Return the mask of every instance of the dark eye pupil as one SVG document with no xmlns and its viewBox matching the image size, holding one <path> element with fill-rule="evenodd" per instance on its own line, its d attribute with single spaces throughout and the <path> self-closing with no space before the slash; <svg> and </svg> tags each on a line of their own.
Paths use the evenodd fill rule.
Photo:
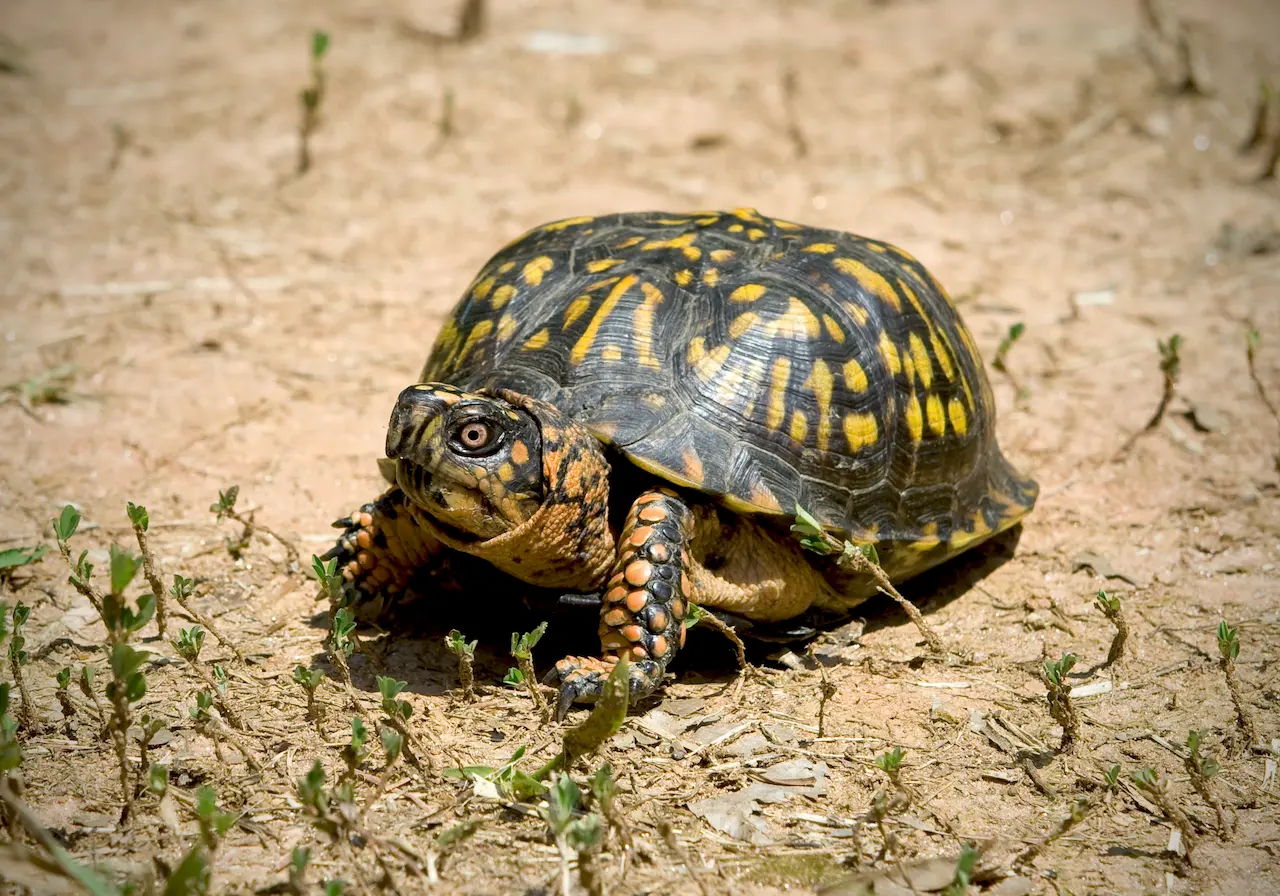
<svg viewBox="0 0 1280 896">
<path fill-rule="evenodd" d="M 487 430 L 484 426 L 477 424 L 470 424 L 463 429 L 462 436 L 463 443 L 471 447 L 478 447 L 483 445 L 487 438 Z"/>
</svg>

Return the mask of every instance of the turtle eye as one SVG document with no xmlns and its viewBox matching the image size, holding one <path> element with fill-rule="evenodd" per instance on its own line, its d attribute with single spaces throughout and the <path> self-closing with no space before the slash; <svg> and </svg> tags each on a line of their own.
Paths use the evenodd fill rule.
<svg viewBox="0 0 1280 896">
<path fill-rule="evenodd" d="M 481 420 L 471 420 L 463 423 L 455 430 L 453 440 L 457 449 L 462 453 L 470 455 L 482 455 L 490 452 L 492 448 L 496 447 L 496 429 L 491 425 Z"/>
</svg>

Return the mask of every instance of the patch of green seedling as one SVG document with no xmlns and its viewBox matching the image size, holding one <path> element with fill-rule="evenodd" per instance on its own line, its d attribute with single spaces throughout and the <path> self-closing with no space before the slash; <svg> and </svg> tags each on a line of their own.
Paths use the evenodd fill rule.
<svg viewBox="0 0 1280 896">
<path fill-rule="evenodd" d="M 1219 661 L 1237 716 L 1238 737 L 1232 739 L 1237 746 L 1235 752 L 1238 754 L 1247 752 L 1257 741 L 1256 729 L 1251 710 L 1246 702 L 1236 674 L 1236 662 L 1240 649 L 1240 645 L 1237 627 L 1228 626 L 1226 622 L 1221 621 L 1217 630 L 1217 641 L 1220 657 Z"/>
<path fill-rule="evenodd" d="M 599 861 L 599 855 L 604 839 L 605 821 L 599 814 L 582 812 L 582 791 L 567 773 L 561 773 L 553 776 L 546 795 L 546 801 L 538 810 L 548 824 L 561 858 L 561 892 L 572 894 L 571 863 L 576 856 L 579 872 L 579 884 L 592 896 L 600 896 L 604 891 Z"/>
<path fill-rule="evenodd" d="M 0 595 L 8 589 L 12 575 L 16 570 L 40 561 L 48 552 L 48 548 L 45 544 L 32 547 L 19 547 L 0 550 Z"/>
<path fill-rule="evenodd" d="M 73 394 L 71 390 L 78 368 L 74 365 L 67 364 L 58 366 L 45 371 L 27 380 L 8 384 L 0 392 L 0 402 L 15 401 L 28 415 L 35 416 L 34 408 L 41 405 L 56 404 L 61 405 L 69 404 Z"/>
<path fill-rule="evenodd" d="M 369 732 L 360 717 L 352 717 L 351 722 L 351 736 L 349 742 L 343 746 L 341 754 L 346 767 L 342 781 L 349 784 L 354 792 L 355 782 L 362 765 L 367 758 L 369 751 L 368 744 Z"/>
<path fill-rule="evenodd" d="M 1220 773 L 1222 769 L 1219 763 L 1213 759 L 1202 755 L 1201 750 L 1203 739 L 1199 731 L 1191 730 L 1186 741 L 1187 754 L 1184 758 L 1184 765 L 1193 788 L 1205 803 L 1214 811 L 1220 836 L 1225 840 L 1228 836 L 1230 830 L 1222 803 L 1214 793 L 1211 779 Z"/>
<path fill-rule="evenodd" d="M 901 779 L 901 769 L 906 752 L 903 748 L 896 746 L 890 750 L 876 757 L 874 763 L 889 779 L 894 789 L 910 796 Z"/>
<path fill-rule="evenodd" d="M 128 822 L 136 789 L 130 782 L 127 733 L 133 721 L 132 708 L 145 694 L 147 685 L 142 667 L 149 657 L 147 652 L 135 649 L 129 642 L 151 619 L 155 612 L 156 600 L 154 594 L 142 595 L 132 607 L 123 595 L 138 569 L 138 558 L 113 544 L 109 552 L 109 591 L 103 594 L 92 581 L 93 565 L 87 561 L 87 551 L 83 551 L 76 560 L 72 560 L 69 542 L 79 526 L 81 515 L 72 505 L 67 505 L 53 523 L 59 549 L 72 571 L 69 581 L 94 606 L 106 628 L 108 661 L 112 676 L 104 691 L 112 711 L 107 727 L 117 755 L 123 804 L 121 824 Z"/>
<path fill-rule="evenodd" d="M 210 512 L 214 513 L 217 521 L 229 519 L 239 524 L 242 528 L 240 535 L 234 538 L 228 536 L 226 540 L 227 550 L 235 560 L 239 561 L 250 545 L 253 535 L 259 532 L 273 539 L 285 549 L 287 556 L 287 566 L 290 571 L 296 571 L 298 567 L 299 552 L 292 542 L 256 520 L 254 511 L 242 512 L 236 509 L 239 491 L 239 485 L 232 485 L 224 491 L 220 489 L 217 501 L 210 505 Z"/>
<path fill-rule="evenodd" d="M 295 846 L 291 851 L 288 869 L 288 892 L 295 896 L 302 896 L 307 892 L 306 875 L 311 856 L 311 849 L 307 846 Z"/>
<path fill-rule="evenodd" d="M 467 819 L 445 829 L 435 836 L 426 854 L 426 867 L 428 884 L 436 884 L 440 882 L 440 872 L 443 868 L 443 861 L 455 847 L 469 838 L 479 829 L 482 823 L 481 819 Z"/>
<path fill-rule="evenodd" d="M 223 646 L 232 652 L 242 667 L 245 665 L 245 659 L 237 644 L 225 635 L 212 618 L 197 609 L 191 602 L 196 583 L 194 579 L 175 574 L 173 578 L 173 584 L 168 593 L 180 606 Z"/>
<path fill-rule="evenodd" d="M 18 722 L 10 715 L 10 683 L 0 681 L 0 787 L 4 787 L 4 778 L 20 766 L 23 758 L 20 744 L 17 739 Z"/>
<path fill-rule="evenodd" d="M 1078 660 L 1074 654 L 1066 653 L 1057 661 L 1045 660 L 1041 674 L 1042 680 L 1047 689 L 1047 700 L 1050 713 L 1053 718 L 1063 729 L 1059 750 L 1070 754 L 1081 737 L 1079 718 L 1070 695 L 1071 688 L 1067 681 L 1067 676 Z"/>
<path fill-rule="evenodd" d="M 1113 456 L 1113 460 L 1124 457 L 1140 437 L 1155 430 L 1162 422 L 1168 409 L 1177 393 L 1177 383 L 1180 375 L 1181 365 L 1180 351 L 1182 344 L 1182 337 L 1175 333 L 1166 340 L 1157 339 L 1157 346 L 1162 383 L 1161 397 L 1156 409 L 1145 425 L 1139 430 L 1131 434 Z"/>
<path fill-rule="evenodd" d="M 531 775 L 517 767 L 528 749 L 522 744 L 505 763 L 497 767 L 475 765 L 444 769 L 442 775 L 447 778 L 473 782 L 477 793 L 491 799 L 503 799 L 520 801 L 542 796 L 547 789 L 541 780 L 547 776 L 541 772 Z"/>
<path fill-rule="evenodd" d="M 544 724 L 551 720 L 551 712 L 548 704 L 541 692 L 536 677 L 532 657 L 532 651 L 547 629 L 547 623 L 544 621 L 531 631 L 526 633 L 511 633 L 510 654 L 517 662 L 521 679 L 533 702 Z"/>
<path fill-rule="evenodd" d="M 996 370 L 1006 377 L 1014 388 L 1018 401 L 1025 401 L 1030 395 L 1029 391 L 1023 387 L 1008 365 L 1008 356 L 1012 348 L 1022 337 L 1027 329 L 1023 322 L 1017 322 L 1010 326 L 998 345 L 991 363 L 992 368 Z"/>
<path fill-rule="evenodd" d="M 803 547 L 816 553 L 828 556 L 837 555 L 837 561 L 840 566 L 852 572 L 868 576 L 876 583 L 878 590 L 895 600 L 922 634 L 931 652 L 938 656 L 945 656 L 947 652 L 944 644 L 937 633 L 924 618 L 917 607 L 900 594 L 879 563 L 878 553 L 873 544 L 857 545 L 847 540 L 841 541 L 832 536 L 813 515 L 798 504 L 795 508 L 796 519 L 790 530 Z"/>
<path fill-rule="evenodd" d="M 627 716 L 630 694 L 629 662 L 624 653 L 618 659 L 606 680 L 603 691 L 586 719 L 581 723 L 565 732 L 562 743 L 563 767 L 568 770 L 574 761 L 592 754 L 620 729 Z"/>
<path fill-rule="evenodd" d="M 1195 834 L 1190 821 L 1172 795 L 1168 780 L 1160 776 L 1149 766 L 1134 772 L 1132 779 L 1137 788 L 1146 794 L 1171 824 L 1180 832 L 1183 845 L 1183 856 L 1188 865 L 1193 864 L 1192 853 L 1195 846 Z"/>
<path fill-rule="evenodd" d="M 325 96 L 326 78 L 323 63 L 331 40 L 326 32 L 316 30 L 312 32 L 309 47 L 309 59 L 311 83 L 299 93 L 302 114 L 299 129 L 299 141 L 296 168 L 296 175 L 301 176 L 310 170 L 312 163 L 310 140 L 320 124 L 321 108 Z"/>
<path fill-rule="evenodd" d="M 158 575 L 154 557 L 149 547 L 147 534 L 149 526 L 149 515 L 145 507 L 127 501 L 126 510 L 137 541 L 143 562 L 144 575 L 150 586 L 156 602 L 156 619 L 158 631 L 161 637 L 167 637 L 167 606 L 165 598 L 165 590 Z"/>
<path fill-rule="evenodd" d="M 29 654 L 25 649 L 25 626 L 30 614 L 30 608 L 19 600 L 12 609 L 11 620 L 11 634 L 7 649 L 7 656 L 11 673 L 18 690 L 21 700 L 16 715 L 19 727 L 25 732 L 37 733 L 43 726 L 27 686 L 23 669 L 29 662 Z M 3 618 L 7 609 L 6 602 L 0 600 L 0 641 L 4 636 Z"/>
<path fill-rule="evenodd" d="M 1267 391 L 1257 371 L 1256 358 L 1261 342 L 1261 333 L 1256 329 L 1250 328 L 1246 334 L 1246 356 L 1248 369 L 1251 380 L 1260 399 L 1275 421 L 1280 425 L 1280 410 L 1272 400 Z M 1279 138 L 1276 146 L 1280 146 Z"/>
<path fill-rule="evenodd" d="M 965 843 L 958 858 L 953 878 L 949 885 L 941 891 L 942 896 L 968 896 L 978 861 L 981 856 L 982 851 L 970 843 Z"/>
<path fill-rule="evenodd" d="M 445 644 L 448 650 L 458 658 L 458 681 L 461 700 L 469 702 L 475 699 L 473 666 L 475 650 L 479 641 L 475 640 L 467 642 L 461 632 L 455 629 L 450 631 L 445 639 Z"/>
<path fill-rule="evenodd" d="M 103 705 L 94 684 L 97 673 L 97 669 L 93 666 L 83 665 L 77 682 L 81 692 L 94 706 L 101 737 L 105 739 L 108 733 L 107 718 Z"/>
<path fill-rule="evenodd" d="M 1112 666 L 1118 663 L 1123 659 L 1125 647 L 1129 634 L 1128 624 L 1123 612 L 1123 606 L 1119 597 L 1110 595 L 1104 590 L 1099 589 L 1096 596 L 1096 604 L 1102 612 L 1112 623 L 1116 630 L 1105 661 L 1104 666 Z"/>
<path fill-rule="evenodd" d="M 375 805 L 390 782 L 391 777 L 403 754 L 404 738 L 400 732 L 388 726 L 379 726 L 379 736 L 384 756 L 384 765 L 373 792 L 368 801 L 369 806 Z"/>
<path fill-rule="evenodd" d="M 293 681 L 302 687 L 306 695 L 307 717 L 316 728 L 317 732 L 323 737 L 324 733 L 322 729 L 323 719 L 320 705 L 316 702 L 316 694 L 317 690 L 326 677 L 323 669 L 309 669 L 301 664 L 296 664 L 293 673 Z"/>
<path fill-rule="evenodd" d="M 328 598 L 330 627 L 325 643 L 327 654 L 347 695 L 349 708 L 354 712 L 360 712 L 351 681 L 349 658 L 356 649 L 357 643 L 355 636 L 356 622 L 348 605 L 343 577 L 337 573 L 337 559 L 324 560 L 313 554 L 312 559 L 312 572 L 321 586 L 320 598 Z"/>
<path fill-rule="evenodd" d="M 72 677 L 72 669 L 68 666 L 58 671 L 55 675 L 55 695 L 59 702 L 64 724 L 64 728 L 68 737 L 72 736 L 71 722 L 77 713 L 77 707 L 71 699 L 69 689 Z"/>
<path fill-rule="evenodd" d="M 381 698 L 381 705 L 387 725 L 399 733 L 403 739 L 402 751 L 407 759 L 425 776 L 431 771 L 431 760 L 427 751 L 423 750 L 415 735 L 407 724 L 412 714 L 412 706 L 407 701 L 401 700 L 398 696 L 408 684 L 404 681 L 399 681 L 390 677 L 378 676 L 377 681 Z"/>
</svg>

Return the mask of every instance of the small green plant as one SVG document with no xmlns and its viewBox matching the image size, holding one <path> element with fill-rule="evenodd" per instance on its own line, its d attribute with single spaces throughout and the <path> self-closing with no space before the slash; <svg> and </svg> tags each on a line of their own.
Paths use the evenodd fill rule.
<svg viewBox="0 0 1280 896">
<path fill-rule="evenodd" d="M 245 665 L 245 658 L 236 643 L 225 635 L 210 616 L 199 611 L 191 601 L 195 591 L 196 581 L 176 573 L 173 577 L 173 584 L 168 593 L 178 604 L 224 647 L 233 653 L 242 667 Z"/>
<path fill-rule="evenodd" d="M 16 737 L 18 723 L 9 715 L 10 703 L 10 683 L 0 681 L 0 787 L 4 787 L 3 778 L 21 765 L 23 759 L 21 747 Z"/>
<path fill-rule="evenodd" d="M 148 541 L 149 515 L 145 507 L 128 502 L 126 509 L 142 557 L 144 573 L 156 601 L 156 621 L 160 637 L 167 637 L 167 604 L 165 598 L 165 590 L 157 572 L 157 566 Z"/>
<path fill-rule="evenodd" d="M 467 642 L 461 632 L 455 629 L 449 632 L 445 639 L 445 643 L 448 650 L 458 657 L 458 676 L 461 698 L 468 702 L 475 700 L 473 665 L 474 661 L 474 655 L 478 640 Z"/>
<path fill-rule="evenodd" d="M 200 661 L 200 657 L 205 637 L 205 631 L 197 625 L 191 628 L 180 629 L 178 637 L 170 642 L 179 656 L 185 661 L 186 665 L 210 693 L 220 712 L 230 726 L 240 731 L 246 730 L 244 724 L 230 702 L 226 692 L 225 671 L 222 675 L 223 681 L 218 681 L 216 675 L 220 668 L 215 666 L 215 674 L 211 675 Z"/>
<path fill-rule="evenodd" d="M 1157 340 L 1157 348 L 1159 356 L 1159 367 L 1162 377 L 1162 396 L 1155 412 L 1143 429 L 1149 431 L 1157 427 L 1163 418 L 1176 393 L 1176 388 L 1181 369 L 1180 349 L 1182 344 L 1182 337 L 1175 333 L 1166 340 Z"/>
<path fill-rule="evenodd" d="M 27 380 L 11 383 L 0 389 L 0 403 L 14 401 L 29 415 L 35 416 L 34 408 L 41 405 L 56 404 L 60 405 L 69 404 L 73 396 L 72 388 L 78 368 L 74 365 L 66 364 L 49 369 Z"/>
<path fill-rule="evenodd" d="M 403 754 L 404 736 L 394 728 L 382 725 L 379 729 L 379 736 L 384 756 L 384 765 L 375 787 L 374 791 L 367 801 L 367 805 L 371 807 L 376 804 L 390 782 L 391 777 Z"/>
<path fill-rule="evenodd" d="M 309 669 L 300 663 L 294 667 L 293 681 L 302 687 L 306 695 L 307 711 L 308 718 L 316 728 L 317 732 L 323 737 L 324 733 L 321 727 L 323 721 L 320 706 L 315 699 L 317 690 L 326 677 L 322 669 Z"/>
<path fill-rule="evenodd" d="M 1008 365 L 1008 356 L 1012 348 L 1022 337 L 1027 329 L 1023 322 L 1017 322 L 1012 324 L 998 345 L 995 353 L 991 362 L 991 367 L 1006 377 L 1014 388 L 1018 401 L 1023 402 L 1028 398 L 1030 393 L 1020 382 Z"/>
<path fill-rule="evenodd" d="M 1246 702 L 1236 675 L 1236 663 L 1240 650 L 1240 644 L 1237 627 L 1228 626 L 1226 622 L 1221 621 L 1217 631 L 1217 640 L 1220 656 L 1219 661 L 1237 716 L 1238 737 L 1234 739 L 1237 754 L 1246 753 L 1257 741 L 1256 728 L 1250 708 Z"/>
<path fill-rule="evenodd" d="M 1104 665 L 1111 666 L 1118 663 L 1123 659 L 1125 646 L 1129 635 L 1128 624 L 1123 612 L 1123 606 L 1119 597 L 1110 595 L 1104 590 L 1099 589 L 1096 596 L 1096 604 L 1102 612 L 1112 623 L 1116 630 Z"/>
<path fill-rule="evenodd" d="M 302 115 L 299 130 L 299 143 L 296 170 L 297 176 L 302 176 L 310 170 L 312 163 L 310 148 L 310 140 L 319 125 L 321 108 L 325 94 L 326 81 L 323 61 L 329 47 L 330 37 L 325 31 L 312 31 L 309 54 L 311 83 L 299 93 Z"/>
<path fill-rule="evenodd" d="M 1105 789 L 1109 792 L 1113 792 L 1117 790 L 1119 784 L 1120 776 L 1122 770 L 1120 764 L 1112 764 L 1104 773 L 1104 783 Z"/>
<path fill-rule="evenodd" d="M 48 553 L 48 547 L 43 545 L 32 547 L 19 547 L 0 550 L 0 595 L 9 587 L 11 577 L 16 570 L 40 561 Z"/>
<path fill-rule="evenodd" d="M 352 717 L 351 722 L 351 737 L 349 743 L 342 748 L 342 757 L 346 767 L 344 780 L 350 782 L 353 789 L 360 768 L 368 755 L 368 730 L 359 717 Z"/>
<path fill-rule="evenodd" d="M 1203 739 L 1199 731 L 1191 730 L 1186 741 L 1187 754 L 1183 762 L 1193 788 L 1201 798 L 1214 811 L 1220 837 L 1225 840 L 1231 831 L 1221 802 L 1214 793 L 1211 779 L 1220 773 L 1222 769 L 1218 762 L 1202 755 L 1201 750 Z"/>
<path fill-rule="evenodd" d="M 306 873 L 311 857 L 311 848 L 306 846 L 295 846 L 291 852 L 288 870 L 288 891 L 295 896 L 301 896 L 307 891 L 306 882 Z"/>
<path fill-rule="evenodd" d="M 981 851 L 972 844 L 967 843 L 962 846 L 961 853 L 958 859 L 952 882 L 942 890 L 942 896 L 966 896 L 969 892 L 977 862 L 981 855 Z"/>
<path fill-rule="evenodd" d="M 1068 815 L 1060 821 L 1056 827 L 1044 837 L 1032 843 L 1018 855 L 1014 861 L 1015 866 L 1027 866 L 1045 850 L 1048 846 L 1068 833 L 1088 816 L 1098 804 L 1087 800 L 1078 800 L 1073 803 Z M 1109 784 L 1110 789 L 1118 785 L 1119 766 L 1113 766 L 1116 776 L 1115 783 Z M 1110 771 L 1107 776 L 1110 780 Z"/>
<path fill-rule="evenodd" d="M 532 658 L 532 651 L 547 629 L 545 620 L 529 633 L 515 633 L 511 634 L 510 654 L 517 661 L 522 680 L 544 724 L 551 720 L 550 708 L 539 688 Z"/>
<path fill-rule="evenodd" d="M 19 600 L 13 608 L 11 617 L 12 631 L 7 650 L 7 655 L 12 676 L 20 694 L 21 702 L 17 711 L 17 721 L 20 729 L 29 733 L 35 733 L 42 729 L 43 725 L 27 686 L 23 669 L 29 663 L 29 655 L 25 648 L 25 626 L 30 614 L 30 608 Z M 0 601 L 0 639 L 3 638 L 3 618 L 7 607 L 5 601 Z"/>
<path fill-rule="evenodd" d="M 83 665 L 77 683 L 82 694 L 91 701 L 95 709 L 98 724 L 103 737 L 107 732 L 107 724 L 106 715 L 100 698 L 94 684 L 97 672 L 96 668 L 88 665 Z"/>
<path fill-rule="evenodd" d="M 360 711 L 352 686 L 348 659 L 356 649 L 357 643 L 355 636 L 356 623 L 347 603 L 342 577 L 336 571 L 336 559 L 323 560 L 318 556 L 312 555 L 312 570 L 322 588 L 322 596 L 329 596 L 330 629 L 325 641 L 327 654 L 347 695 L 349 704 L 353 711 Z"/>
<path fill-rule="evenodd" d="M 239 492 L 239 485 L 233 485 L 224 490 L 219 490 L 217 501 L 210 505 L 210 512 L 214 513 L 217 521 L 229 519 L 241 525 L 242 531 L 236 538 L 227 537 L 226 542 L 228 553 L 238 562 L 250 545 L 254 534 L 260 532 L 276 541 L 285 549 L 287 556 L 287 566 L 290 571 L 297 571 L 299 554 L 292 542 L 256 521 L 254 511 L 242 512 L 236 509 Z"/>
<path fill-rule="evenodd" d="M 582 791 L 567 773 L 553 775 L 544 806 L 539 807 L 540 814 L 547 821 L 561 857 L 561 892 L 572 893 L 571 860 L 576 857 L 579 870 L 579 883 L 592 896 L 599 896 L 604 892 L 599 864 L 599 853 L 603 844 L 604 825 L 601 816 L 594 814 L 582 814 Z"/>
<path fill-rule="evenodd" d="M 528 749 L 524 746 L 520 746 L 504 764 L 498 767 L 480 766 L 468 766 L 444 769 L 442 775 L 447 778 L 476 782 L 477 791 L 483 790 L 491 799 L 523 800 L 542 796 L 547 790 L 542 780 L 554 765 L 554 761 L 532 776 L 519 768 L 518 764 Z M 479 784 L 488 785 L 482 788 Z"/>
<path fill-rule="evenodd" d="M 426 751 L 422 750 L 414 734 L 407 724 L 412 714 L 412 706 L 406 701 L 399 699 L 399 695 L 408 684 L 404 681 L 399 681 L 390 677 L 378 676 L 377 681 L 381 698 L 381 707 L 384 713 L 386 724 L 401 735 L 402 743 L 400 750 L 405 756 L 422 774 L 426 775 L 431 767 L 431 760 Z"/>
<path fill-rule="evenodd" d="M 1192 854 L 1195 844 L 1195 835 L 1190 821 L 1172 796 L 1168 780 L 1160 776 L 1150 767 L 1145 767 L 1134 773 L 1132 777 L 1134 784 L 1149 797 L 1169 822 L 1177 828 L 1181 835 L 1184 848 L 1184 859 L 1188 864 L 1192 864 Z"/>
<path fill-rule="evenodd" d="M 629 662 L 624 654 L 619 657 L 606 681 L 604 689 L 586 719 L 578 725 L 567 730 L 563 737 L 562 745 L 563 767 L 567 770 L 574 761 L 593 753 L 620 729 L 626 718 L 630 695 Z"/>
<path fill-rule="evenodd" d="M 1070 687 L 1067 683 L 1067 675 L 1079 659 L 1073 654 L 1067 652 L 1057 661 L 1045 660 L 1042 672 L 1042 679 L 1047 689 L 1047 700 L 1050 713 L 1053 718 L 1063 729 L 1059 750 L 1070 754 L 1080 738 L 1080 726 L 1079 719 L 1070 695 Z"/>
<path fill-rule="evenodd" d="M 71 732 L 71 721 L 77 713 L 77 708 L 71 699 L 69 689 L 72 677 L 72 669 L 68 666 L 58 671 L 55 676 L 55 694 L 59 702 L 67 732 Z"/>
<path fill-rule="evenodd" d="M 523 686 L 525 679 L 523 672 L 518 667 L 509 667 L 502 680 L 503 684 L 514 688 L 518 688 Z"/>
<path fill-rule="evenodd" d="M 940 637 L 924 618 L 919 609 L 900 593 L 879 564 L 878 552 L 873 544 L 855 544 L 847 540 L 842 542 L 830 534 L 812 514 L 800 505 L 795 506 L 795 519 L 791 531 L 806 549 L 825 556 L 836 555 L 838 565 L 849 571 L 870 577 L 876 584 L 879 591 L 893 599 L 922 634 L 931 652 L 937 656 L 946 656 L 947 651 Z"/>
<path fill-rule="evenodd" d="M 902 747 L 895 747 L 875 758 L 874 765 L 886 774 L 895 789 L 903 791 L 904 787 L 900 776 L 900 772 L 906 752 Z"/>
</svg>

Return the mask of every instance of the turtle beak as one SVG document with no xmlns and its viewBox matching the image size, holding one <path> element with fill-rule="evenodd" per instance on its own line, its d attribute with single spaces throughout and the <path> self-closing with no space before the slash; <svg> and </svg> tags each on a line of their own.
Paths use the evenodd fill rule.
<svg viewBox="0 0 1280 896">
<path fill-rule="evenodd" d="M 421 464 L 425 460 L 424 449 L 434 424 L 437 425 L 445 409 L 457 400 L 456 395 L 440 390 L 436 384 L 419 384 L 407 388 L 401 392 L 393 409 L 387 431 L 385 449 L 387 457 Z"/>
</svg>

